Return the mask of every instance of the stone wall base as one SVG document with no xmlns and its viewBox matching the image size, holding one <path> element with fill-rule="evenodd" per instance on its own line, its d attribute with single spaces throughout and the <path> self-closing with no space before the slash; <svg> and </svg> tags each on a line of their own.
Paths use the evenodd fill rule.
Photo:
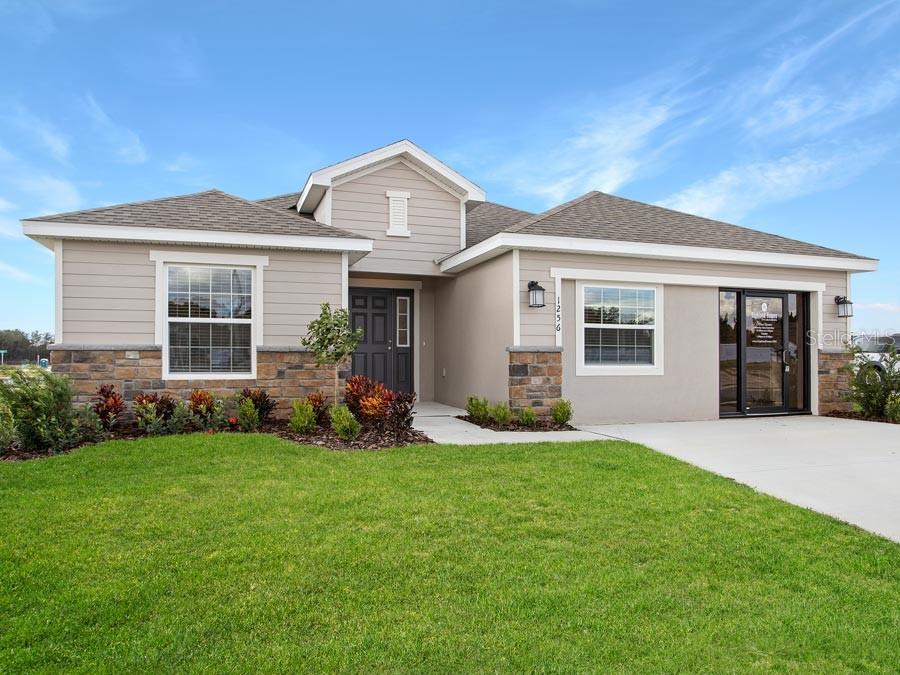
<svg viewBox="0 0 900 675">
<path fill-rule="evenodd" d="M 819 398 L 819 414 L 825 414 L 831 412 L 846 412 L 851 410 L 851 404 L 848 400 L 850 392 L 850 374 L 847 370 L 847 366 L 851 363 L 853 356 L 845 352 L 838 353 L 820 352 L 818 356 Z"/>
<path fill-rule="evenodd" d="M 513 412 L 518 413 L 525 408 L 531 407 L 539 418 L 549 418 L 552 406 L 562 398 L 562 349 L 535 348 L 534 350 L 518 347 L 508 349 L 509 355 L 508 378 L 509 405 Z"/>
<path fill-rule="evenodd" d="M 79 349 L 75 350 L 53 349 L 51 353 L 52 372 L 68 376 L 72 382 L 77 405 L 88 402 L 100 384 L 113 384 L 129 403 L 140 393 L 168 393 L 178 398 L 187 399 L 193 389 L 206 389 L 218 396 L 232 395 L 247 387 L 265 389 L 279 404 L 275 411 L 275 417 L 285 417 L 289 414 L 292 401 L 304 398 L 309 394 L 320 391 L 332 399 L 334 391 L 335 368 L 316 366 L 312 353 L 298 351 L 258 351 L 257 356 L 257 378 L 253 380 L 162 380 L 162 357 L 160 349 L 105 349 L 101 350 Z M 338 379 L 338 397 L 342 396 L 344 382 L 349 373 L 341 372 Z"/>
</svg>

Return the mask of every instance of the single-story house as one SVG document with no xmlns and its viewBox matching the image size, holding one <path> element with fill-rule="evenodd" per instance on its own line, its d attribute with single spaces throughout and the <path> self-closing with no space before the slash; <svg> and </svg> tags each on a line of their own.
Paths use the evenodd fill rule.
<svg viewBox="0 0 900 675">
<path fill-rule="evenodd" d="M 346 308 L 365 336 L 349 368 L 426 399 L 461 407 L 470 393 L 543 412 L 560 396 L 572 400 L 577 422 L 610 422 L 705 419 L 758 414 L 819 413 L 839 405 L 853 273 L 876 270 L 877 260 L 594 191 L 538 214 L 490 202 L 481 188 L 406 139 L 311 173 L 299 192 L 251 201 L 218 190 L 23 220 L 24 233 L 55 252 L 56 342 L 52 349 L 53 369 L 71 375 L 81 396 L 88 396 L 100 382 L 115 382 L 129 395 L 154 389 L 185 393 L 196 386 L 225 391 L 260 385 L 285 401 L 331 385 L 335 372 L 318 367 L 298 343 L 323 301 Z"/>
</svg>

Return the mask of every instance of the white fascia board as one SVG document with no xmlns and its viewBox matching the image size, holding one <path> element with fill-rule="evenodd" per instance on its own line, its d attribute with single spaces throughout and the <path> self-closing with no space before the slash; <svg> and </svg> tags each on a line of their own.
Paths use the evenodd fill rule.
<svg viewBox="0 0 900 675">
<path fill-rule="evenodd" d="M 297 207 L 298 211 L 308 213 L 314 210 L 327 189 L 331 188 L 333 179 L 344 174 L 359 170 L 371 165 L 397 157 L 406 156 L 411 157 L 450 183 L 459 187 L 466 195 L 466 200 L 484 201 L 486 197 L 484 190 L 455 171 L 408 140 L 403 140 L 315 171 L 310 174 L 298 200 Z"/>
<path fill-rule="evenodd" d="M 827 284 L 813 282 L 767 278 L 755 278 L 732 276 L 700 275 L 589 269 L 561 268 L 550 267 L 550 277 L 556 279 L 571 279 L 589 281 L 640 283 L 663 285 L 673 285 L 755 289 L 770 290 L 825 292 Z"/>
<path fill-rule="evenodd" d="M 131 227 L 34 221 L 23 222 L 23 233 L 30 237 L 54 237 L 58 238 L 211 245 L 329 251 L 343 251 L 367 253 L 373 251 L 373 240 L 361 238 L 324 237 L 203 230 L 194 230 L 167 228 Z"/>
<path fill-rule="evenodd" d="M 501 232 L 474 246 L 449 257 L 441 262 L 441 272 L 460 271 L 513 248 L 553 252 L 565 252 L 699 262 L 712 262 L 743 265 L 753 265 L 853 271 L 875 271 L 879 265 L 877 260 L 823 256 L 748 251 L 740 250 L 595 239 Z"/>
</svg>

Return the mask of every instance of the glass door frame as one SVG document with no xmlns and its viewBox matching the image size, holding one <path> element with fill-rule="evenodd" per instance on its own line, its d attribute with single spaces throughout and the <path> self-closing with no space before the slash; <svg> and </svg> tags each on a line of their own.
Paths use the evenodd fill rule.
<svg viewBox="0 0 900 675">
<path fill-rule="evenodd" d="M 809 330 L 810 308 L 811 297 L 809 293 L 794 291 L 755 289 L 724 287 L 719 289 L 719 293 L 732 292 L 736 294 L 736 311 L 738 340 L 737 369 L 737 381 L 738 409 L 733 412 L 719 412 L 722 418 L 736 417 L 811 414 L 811 349 L 806 334 Z M 751 297 L 774 297 L 782 299 L 783 342 L 782 367 L 790 340 L 789 321 L 789 297 L 792 293 L 803 300 L 800 320 L 806 331 L 801 337 L 802 344 L 797 347 L 803 350 L 803 371 L 800 375 L 804 382 L 803 403 L 802 409 L 790 409 L 790 374 L 782 368 L 782 396 L 783 404 L 779 406 L 752 408 L 748 409 L 746 391 L 747 373 L 746 351 L 747 347 L 746 320 L 746 298 Z"/>
</svg>

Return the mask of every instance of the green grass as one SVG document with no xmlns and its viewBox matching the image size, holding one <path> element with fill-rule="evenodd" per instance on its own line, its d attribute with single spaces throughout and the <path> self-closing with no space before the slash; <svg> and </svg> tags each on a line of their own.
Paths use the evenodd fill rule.
<svg viewBox="0 0 900 675">
<path fill-rule="evenodd" d="M 222 435 L 111 442 L 47 460 L 0 465 L 0 673 L 33 670 L 364 671 L 583 670 L 656 671 L 896 671 L 900 660 L 900 546 L 827 518 L 778 501 L 638 446 L 620 442 L 468 447 L 429 446 L 378 452 L 339 453 L 293 445 L 268 436 Z"/>
</svg>

